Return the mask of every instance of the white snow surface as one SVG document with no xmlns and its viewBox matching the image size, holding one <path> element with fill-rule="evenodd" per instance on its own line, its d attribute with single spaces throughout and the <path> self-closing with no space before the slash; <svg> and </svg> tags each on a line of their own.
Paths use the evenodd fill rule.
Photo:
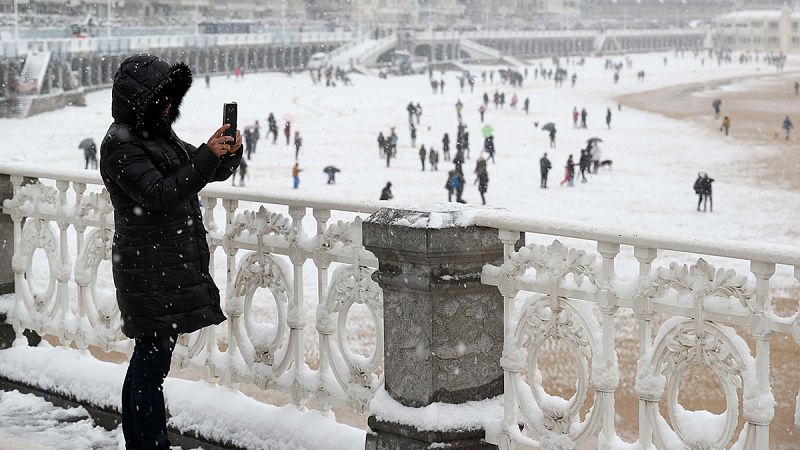
<svg viewBox="0 0 800 450">
<path fill-rule="evenodd" d="M 302 412 L 292 406 L 278 407 L 261 403 L 235 390 L 203 382 L 167 378 L 164 389 L 166 402 L 171 415 L 169 424 L 182 431 L 192 431 L 220 442 L 230 443 L 243 448 L 270 450 L 297 450 L 325 448 L 335 450 L 363 449 L 365 432 L 339 423 L 314 411 Z M 79 401 L 120 410 L 120 394 L 127 364 L 117 364 L 99 361 L 86 352 L 65 348 L 53 348 L 44 343 L 37 347 L 16 346 L 0 352 L 0 376 L 38 386 L 46 390 L 72 396 Z M 0 432 L 16 434 L 4 428 L 0 421 Z M 89 447 L 78 445 L 76 449 Z M 62 414 L 71 414 L 68 410 Z"/>
<path fill-rule="evenodd" d="M 370 404 L 370 414 L 375 415 L 378 419 L 390 422 L 413 426 L 422 431 L 443 431 L 485 429 L 495 423 L 502 420 L 503 414 L 502 396 L 480 401 L 472 401 L 460 404 L 436 403 L 420 408 L 413 408 L 405 406 L 393 399 L 382 386 L 376 393 Z"/>
<path fill-rule="evenodd" d="M 49 449 L 70 450 L 83 450 L 87 449 L 106 450 L 118 449 L 121 437 L 121 428 L 109 432 L 95 425 L 84 408 L 59 408 L 43 399 L 31 394 L 23 394 L 17 391 L 0 391 L 0 450 L 45 450 Z"/>
<path fill-rule="evenodd" d="M 552 88 L 552 81 L 533 80 L 533 66 L 524 88 L 515 90 L 505 85 L 478 82 L 474 93 L 460 93 L 455 72 L 446 73 L 447 87 L 444 95 L 432 95 L 426 75 L 382 79 L 353 75 L 354 87 L 313 86 L 308 75 L 248 74 L 241 83 L 224 77 L 212 77 L 210 90 L 198 82 L 185 99 L 180 119 L 174 127 L 180 137 L 197 145 L 207 140 L 220 123 L 220 103 L 237 100 L 241 126 L 260 120 L 264 136 L 268 112 L 274 112 L 280 124 L 288 117 L 305 138 L 300 156 L 301 182 L 298 190 L 290 188 L 294 148 L 284 145 L 282 133 L 276 146 L 263 137 L 248 169 L 248 187 L 275 195 L 313 195 L 341 201 L 375 200 L 386 182 L 391 180 L 395 199 L 388 205 L 439 203 L 447 198 L 444 185 L 450 165 L 440 154 L 439 172 L 421 171 L 417 149 L 411 148 L 405 106 L 409 101 L 420 102 L 424 109 L 416 143 L 441 150 L 441 136 L 448 131 L 454 148 L 457 123 L 454 104 L 461 99 L 471 140 L 471 159 L 464 164 L 467 183 L 464 198 L 472 204 L 481 202 L 471 173 L 482 142 L 478 108 L 484 91 L 491 95 L 497 90 L 531 99 L 531 114 L 526 116 L 521 110 L 487 108 L 486 123 L 493 125 L 498 164 L 489 163 L 488 204 L 521 214 L 559 217 L 603 225 L 754 242 L 765 241 L 787 244 L 796 242 L 792 224 L 800 220 L 800 194 L 776 186 L 760 185 L 730 170 L 736 162 L 749 160 L 753 152 L 775 152 L 770 146 L 726 138 L 711 128 L 625 108 L 617 112 L 615 96 L 680 84 L 745 75 L 771 74 L 772 70 L 763 64 L 703 66 L 691 56 L 676 58 L 669 54 L 631 55 L 634 69 L 622 71 L 619 84 L 612 84 L 612 72 L 603 70 L 603 58 L 588 58 L 585 66 L 568 65 L 566 69 L 579 75 L 576 87 Z M 110 90 L 88 93 L 86 108 L 71 107 L 25 119 L 0 121 L 0 131 L 10 135 L 22 128 L 27 129 L 25 153 L 9 146 L 0 150 L 0 160 L 25 162 L 54 167 L 82 167 L 83 152 L 76 147 L 85 136 L 100 142 L 110 122 Z M 614 167 L 570 188 L 558 186 L 568 153 L 577 158 L 588 137 L 603 138 L 603 158 L 614 160 Z M 699 170 L 715 176 L 715 213 L 697 214 L 692 184 Z M 394 126 L 400 139 L 397 159 L 388 170 L 378 155 L 376 138 L 379 131 L 386 133 Z M 539 188 L 538 160 L 546 150 L 553 164 L 547 191 Z M 547 135 L 533 124 L 553 121 L 558 128 L 558 149 L 548 149 Z M 589 129 L 572 129 L 571 112 L 574 106 L 587 108 Z M 341 169 L 335 185 L 327 185 L 322 169 L 332 163 Z M 612 129 L 607 130 L 603 118 L 608 107 L 613 111 Z M 636 70 L 646 70 L 647 82 L 636 82 Z M 665 55 L 670 59 L 666 67 L 661 60 Z M 795 68 L 790 58 L 788 70 Z"/>
</svg>

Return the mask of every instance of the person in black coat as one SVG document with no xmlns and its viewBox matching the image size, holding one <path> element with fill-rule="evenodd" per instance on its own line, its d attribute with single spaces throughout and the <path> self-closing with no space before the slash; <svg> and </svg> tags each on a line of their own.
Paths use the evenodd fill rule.
<svg viewBox="0 0 800 450">
<path fill-rule="evenodd" d="M 183 63 L 171 65 L 155 56 L 140 53 L 123 61 L 115 75 L 112 91 L 112 123 L 101 145 L 100 171 L 114 209 L 115 230 L 112 251 L 113 275 L 124 335 L 136 340 L 123 386 L 122 399 L 122 425 L 127 448 L 169 449 L 162 386 L 169 369 L 171 356 L 178 333 L 189 333 L 226 320 L 220 305 L 219 291 L 209 272 L 209 251 L 198 194 L 209 182 L 226 180 L 233 174 L 242 158 L 241 136 L 237 130 L 236 139 L 222 135 L 229 125 L 221 126 L 206 143 L 196 147 L 181 140 L 171 128 L 178 116 L 181 103 L 192 83 L 191 69 Z"/>
<path fill-rule="evenodd" d="M 386 201 L 390 200 L 394 197 L 391 191 L 391 186 L 392 186 L 391 182 L 387 182 L 386 186 L 381 190 L 380 199 L 378 200 Z"/>
<path fill-rule="evenodd" d="M 544 153 L 543 157 L 540 160 L 540 171 L 541 173 L 540 188 L 547 189 L 547 180 L 549 171 L 552 167 L 551 163 L 547 156 L 547 153 Z"/>
</svg>

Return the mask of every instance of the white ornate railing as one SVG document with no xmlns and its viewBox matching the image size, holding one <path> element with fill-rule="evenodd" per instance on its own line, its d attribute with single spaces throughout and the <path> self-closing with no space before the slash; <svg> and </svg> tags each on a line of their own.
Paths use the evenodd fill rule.
<svg viewBox="0 0 800 450">
<path fill-rule="evenodd" d="M 488 439 L 504 448 L 573 449 L 586 444 L 600 448 L 715 449 L 729 448 L 766 450 L 770 448 L 769 431 L 776 407 L 770 380 L 770 339 L 774 334 L 789 333 L 800 345 L 800 312 L 784 318 L 773 311 L 769 284 L 778 264 L 789 266 L 800 280 L 800 248 L 725 242 L 594 227 L 568 222 L 523 219 L 495 214 L 479 214 L 475 224 L 499 229 L 505 252 L 502 266 L 485 266 L 481 281 L 498 287 L 505 299 L 503 368 L 504 372 L 504 424 Z M 620 309 L 632 311 L 638 327 L 639 357 L 634 389 L 639 401 L 638 442 L 626 445 L 616 434 L 614 397 L 620 378 L 615 339 L 618 324 L 614 317 Z M 547 394 L 536 361 L 546 340 L 562 340 L 575 356 L 579 373 L 574 394 L 569 400 Z M 686 411 L 678 401 L 680 382 L 692 364 L 712 369 L 724 391 L 726 410 L 721 416 L 704 411 Z M 548 245 L 532 244 L 516 249 L 521 232 L 530 237 L 552 236 L 579 240 L 579 246 L 596 245 L 597 252 L 573 249 L 556 240 Z M 638 276 L 626 279 L 614 271 L 621 246 L 633 246 L 633 257 L 638 263 Z M 748 263 L 752 276 L 714 267 L 696 254 L 724 258 L 735 266 Z M 671 252 L 668 258 L 695 259 L 691 264 L 662 261 L 658 252 Z M 591 387 L 596 392 L 588 414 L 581 415 Z M 737 330 L 744 330 L 756 341 L 754 353 Z M 781 374 L 783 380 L 800 385 L 800 374 Z M 535 294 L 523 302 L 516 300 L 521 291 Z M 800 405 L 795 412 L 795 425 L 800 432 Z M 652 337 L 656 319 L 665 318 Z M 735 435 L 742 415 L 744 430 Z M 739 406 L 740 396 L 744 400 L 741 416 Z"/>
<path fill-rule="evenodd" d="M 773 307 L 772 288 L 800 280 L 800 248 L 733 242 L 589 226 L 565 221 L 522 218 L 495 210 L 471 211 L 473 224 L 496 229 L 505 248 L 503 265 L 483 267 L 482 283 L 497 286 L 504 298 L 504 423 L 487 431 L 487 440 L 504 448 L 570 449 L 590 447 L 620 449 L 769 449 L 776 403 L 771 377 L 790 383 L 794 398 L 800 378 L 797 373 L 769 373 L 773 335 L 792 335 L 800 345 L 800 312 L 780 316 Z M 289 393 L 294 404 L 327 411 L 334 405 L 349 405 L 362 412 L 381 383 L 383 350 L 382 291 L 370 277 L 378 261 L 361 243 L 361 217 L 378 209 L 375 203 L 338 203 L 322 199 L 268 196 L 249 189 L 210 188 L 200 192 L 212 258 L 209 266 L 221 289 L 227 322 L 180 338 L 174 357 L 175 367 L 201 369 L 208 380 L 228 384 L 245 383 Z M 2 208 L 13 220 L 16 306 L 10 317 L 17 334 L 26 328 L 57 338 L 62 345 L 95 346 L 107 351 L 129 352 L 132 344 L 122 336 L 112 283 L 97 272 L 110 258 L 114 216 L 106 193 L 97 174 L 0 164 L 0 174 L 10 174 L 14 195 Z M 632 389 L 638 399 L 638 441 L 626 444 L 618 435 L 615 396 L 621 393 L 617 335 L 626 314 L 637 324 L 638 364 Z M 726 408 L 722 414 L 688 410 L 678 402 L 682 381 L 694 365 L 706 367 L 720 380 Z M 553 339 L 566 344 L 577 363 L 575 394 L 568 400 L 546 392 L 539 362 Z M 357 318 L 374 324 L 374 350 L 351 349 L 348 322 L 355 304 L 362 315 Z M 264 314 L 264 291 L 274 304 L 274 318 Z M 50 275 L 44 276 L 35 254 L 43 250 Z M 517 248 L 521 234 L 538 242 Z M 795 404 L 794 425 L 800 433 L 800 407 Z M 40 183 L 24 184 L 24 177 L 38 178 Z M 709 261 L 727 268 L 717 270 Z"/>
<path fill-rule="evenodd" d="M 370 278 L 378 260 L 361 245 L 361 216 L 376 210 L 375 204 L 339 203 L 322 200 L 266 196 L 253 190 L 209 188 L 200 193 L 211 254 L 210 273 L 220 278 L 223 267 L 225 271 L 224 283 L 219 283 L 227 322 L 179 337 L 173 360 L 175 367 L 202 369 L 207 379 L 227 384 L 252 383 L 263 389 L 286 390 L 294 404 L 328 411 L 334 405 L 350 405 L 362 412 L 381 382 L 383 348 L 382 289 Z M 113 209 L 99 176 L 88 172 L 42 170 L 31 166 L 0 165 L 0 174 L 10 174 L 14 197 L 3 203 L 3 212 L 11 216 L 14 228 L 15 308 L 9 318 L 19 336 L 25 328 L 57 338 L 61 344 L 130 353 L 133 344 L 120 332 L 120 318 L 110 281 L 98 276 L 99 265 L 110 262 L 113 233 Z M 375 346 L 370 355 L 362 355 L 348 347 L 347 319 L 356 303 L 362 305 L 362 318 L 374 321 Z M 264 308 L 264 298 L 255 294 L 260 288 L 270 291 L 276 316 L 270 324 L 257 312 Z M 305 295 L 304 268 L 308 264 L 316 268 L 316 294 Z M 42 267 L 34 264 L 37 249 L 45 252 L 50 277 L 41 276 Z M 224 264 L 217 264 L 214 256 L 218 248 L 224 253 Z M 25 177 L 37 178 L 39 182 L 24 184 Z M 308 233 L 305 223 L 313 219 L 315 224 Z M 341 219 L 331 223 L 332 214 Z M 36 284 L 43 279 L 44 289 Z"/>
</svg>

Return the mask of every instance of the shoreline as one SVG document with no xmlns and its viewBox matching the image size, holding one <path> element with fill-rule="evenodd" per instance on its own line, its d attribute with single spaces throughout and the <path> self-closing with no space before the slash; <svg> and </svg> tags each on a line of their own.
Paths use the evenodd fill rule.
<svg viewBox="0 0 800 450">
<path fill-rule="evenodd" d="M 800 143 L 797 133 L 798 122 L 800 118 L 800 96 L 793 94 L 794 81 L 800 81 L 800 70 L 730 77 L 706 82 L 690 83 L 615 97 L 614 100 L 623 106 L 678 120 L 712 133 L 720 133 L 722 117 L 731 116 L 730 138 L 738 145 L 754 149 L 749 159 L 734 161 L 724 175 L 732 177 L 745 177 L 758 186 L 791 190 L 800 190 L 800 155 L 793 151 Z M 790 140 L 785 140 L 781 125 L 787 113 L 795 125 Z M 711 103 L 716 99 L 722 100 L 722 109 L 719 119 L 714 119 Z"/>
</svg>

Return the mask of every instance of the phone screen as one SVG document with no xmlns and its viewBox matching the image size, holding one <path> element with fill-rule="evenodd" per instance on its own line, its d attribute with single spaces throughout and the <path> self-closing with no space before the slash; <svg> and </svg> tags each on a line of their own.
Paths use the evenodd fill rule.
<svg viewBox="0 0 800 450">
<path fill-rule="evenodd" d="M 225 103 L 223 113 L 223 124 L 230 124 L 231 126 L 224 133 L 224 135 L 233 137 L 234 139 L 236 138 L 237 124 L 237 114 L 238 110 L 237 105 L 234 101 L 234 103 Z"/>
</svg>

